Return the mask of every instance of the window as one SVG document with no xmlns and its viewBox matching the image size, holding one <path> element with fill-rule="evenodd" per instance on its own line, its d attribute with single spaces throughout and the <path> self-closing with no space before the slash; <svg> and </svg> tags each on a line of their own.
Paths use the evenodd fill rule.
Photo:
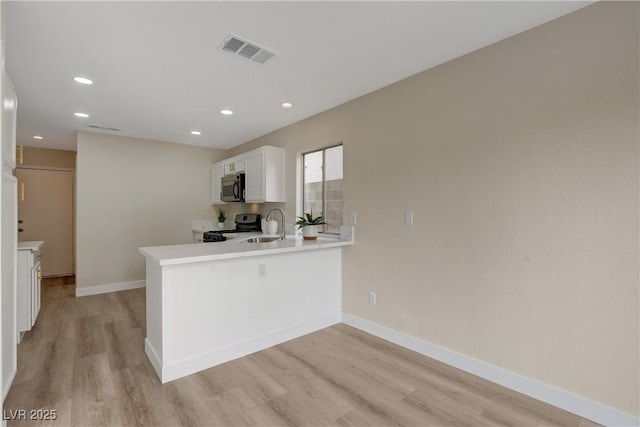
<svg viewBox="0 0 640 427">
<path fill-rule="evenodd" d="M 303 154 L 303 213 L 312 212 L 314 217 L 322 215 L 327 223 L 322 230 L 327 233 L 340 233 L 343 216 L 343 145 L 338 145 Z"/>
</svg>

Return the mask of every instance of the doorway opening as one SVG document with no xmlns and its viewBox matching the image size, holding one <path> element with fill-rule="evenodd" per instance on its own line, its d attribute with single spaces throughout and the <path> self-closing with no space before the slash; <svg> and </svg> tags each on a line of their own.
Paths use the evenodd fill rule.
<svg viewBox="0 0 640 427">
<path fill-rule="evenodd" d="M 74 209 L 74 169 L 28 166 L 16 168 L 15 172 L 18 182 L 18 241 L 45 241 L 42 250 L 42 268 L 43 284 L 53 281 L 57 285 L 61 280 L 66 284 L 75 283 L 75 261 L 74 234 L 75 230 Z"/>
</svg>

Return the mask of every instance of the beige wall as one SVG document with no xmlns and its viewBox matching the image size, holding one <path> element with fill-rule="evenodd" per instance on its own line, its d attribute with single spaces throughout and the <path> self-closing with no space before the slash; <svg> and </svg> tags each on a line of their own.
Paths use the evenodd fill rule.
<svg viewBox="0 0 640 427">
<path fill-rule="evenodd" d="M 23 164 L 18 166 L 26 166 L 49 167 L 60 168 L 75 169 L 76 165 L 76 152 L 74 151 L 49 149 L 25 146 L 23 149 Z"/>
<path fill-rule="evenodd" d="M 223 158 L 224 151 L 220 150 L 99 134 L 78 132 L 77 179 L 77 287 L 84 287 L 144 280 L 145 276 L 145 266 L 144 257 L 138 253 L 138 248 L 144 246 L 192 243 L 192 219 L 213 219 L 213 210 L 210 204 L 210 164 Z"/>
<path fill-rule="evenodd" d="M 234 149 L 232 155 L 265 144 L 287 147 L 288 200 L 295 200 L 296 156 L 301 152 L 343 141 L 345 213 L 358 212 L 355 246 L 344 250 L 344 311 L 632 414 L 639 415 L 639 210 L 638 3 L 602 2 L 412 77 Z M 414 227 L 403 227 L 404 211 L 416 214 Z M 377 305 L 368 305 L 368 291 L 377 291 Z M 295 214 L 295 203 L 287 203 L 288 218 Z"/>
<path fill-rule="evenodd" d="M 23 146 L 22 163 L 17 165 L 18 169 L 27 168 L 25 169 L 34 168 L 70 169 L 75 170 L 76 166 L 76 151 L 49 149 L 44 148 Z M 73 268 L 73 274 L 75 274 L 75 269 L 76 265 L 75 261 L 76 257 L 75 236 L 76 231 L 75 226 L 72 229 L 72 236 L 67 237 L 73 241 L 71 249 L 74 261 Z M 74 188 L 71 199 L 73 215 L 73 222 L 75 225 L 75 217 L 76 213 L 75 204 L 75 196 L 76 177 L 74 171 L 73 176 L 73 184 Z M 42 250 L 48 252 L 60 247 L 54 244 Z M 46 222 L 51 223 L 51 221 Z"/>
</svg>

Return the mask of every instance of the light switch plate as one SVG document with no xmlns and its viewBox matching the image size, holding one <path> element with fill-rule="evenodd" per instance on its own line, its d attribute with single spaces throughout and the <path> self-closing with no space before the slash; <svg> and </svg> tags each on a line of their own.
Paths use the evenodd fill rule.
<svg viewBox="0 0 640 427">
<path fill-rule="evenodd" d="M 413 226 L 413 221 L 414 223 L 413 216 L 413 212 L 405 212 L 405 226 Z"/>
<path fill-rule="evenodd" d="M 355 213 L 351 213 L 351 225 L 356 225 L 357 219 L 357 214 Z"/>
</svg>

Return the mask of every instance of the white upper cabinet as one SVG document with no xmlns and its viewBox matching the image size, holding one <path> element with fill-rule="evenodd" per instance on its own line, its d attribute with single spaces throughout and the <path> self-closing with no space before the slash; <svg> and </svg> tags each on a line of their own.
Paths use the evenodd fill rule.
<svg viewBox="0 0 640 427">
<path fill-rule="evenodd" d="M 250 152 L 245 159 L 245 161 L 247 172 L 245 172 L 245 202 L 264 202 L 265 198 L 266 188 L 264 154 L 257 152 Z"/>
<path fill-rule="evenodd" d="M 243 172 L 245 176 L 245 202 L 250 203 L 279 202 L 285 202 L 285 149 L 271 146 L 263 146 L 259 148 L 229 159 L 218 162 L 212 165 L 211 176 L 211 204 L 225 204 L 221 199 L 221 178 L 226 175 Z"/>
<path fill-rule="evenodd" d="M 16 129 L 17 107 L 17 98 L 14 87 L 7 73 L 3 68 L 2 73 L 2 159 L 3 163 L 12 169 L 16 167 Z"/>
<path fill-rule="evenodd" d="M 285 150 L 281 148 L 269 146 L 264 146 L 244 154 L 245 160 L 245 202 L 250 203 L 277 202 L 285 202 L 286 187 L 285 184 Z"/>
<path fill-rule="evenodd" d="M 224 165 L 224 174 L 227 175 L 236 173 L 240 173 L 245 171 L 245 160 L 244 156 L 237 156 L 230 159 L 223 161 Z"/>
<path fill-rule="evenodd" d="M 224 171 L 225 167 L 225 162 L 219 162 L 212 165 L 211 174 L 211 204 L 225 204 L 221 199 L 221 178 L 225 175 Z"/>
</svg>

